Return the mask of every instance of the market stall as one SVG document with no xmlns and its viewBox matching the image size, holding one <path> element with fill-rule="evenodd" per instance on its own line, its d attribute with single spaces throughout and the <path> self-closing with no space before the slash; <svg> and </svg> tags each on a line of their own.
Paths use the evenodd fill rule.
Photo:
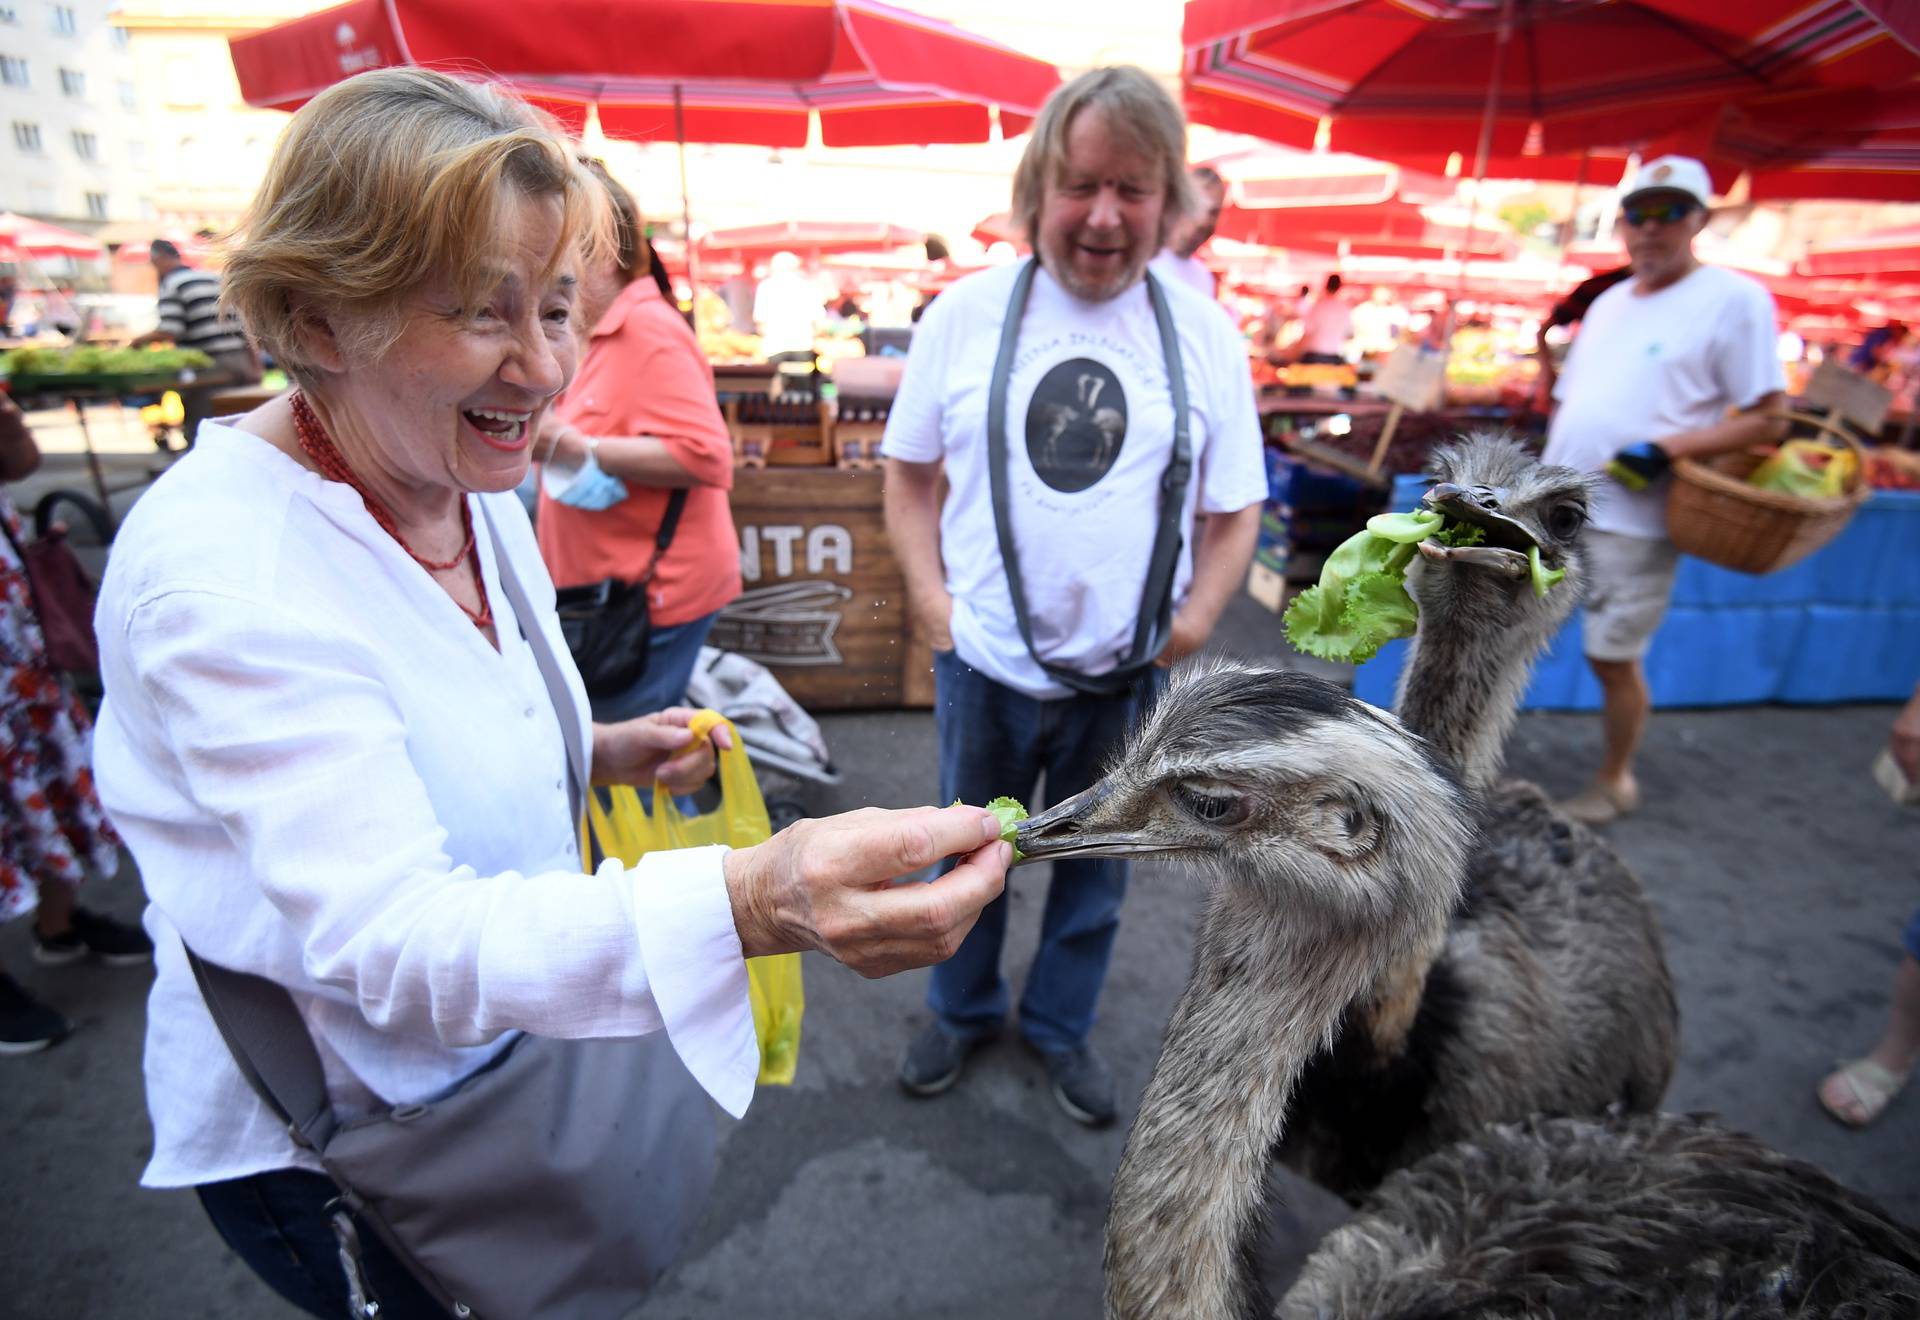
<svg viewBox="0 0 1920 1320">
<path fill-rule="evenodd" d="M 905 586 L 884 529 L 881 472 L 821 465 L 813 467 L 743 467 L 736 470 L 731 503 L 742 551 L 744 593 L 720 612 L 708 644 L 749 657 L 767 667 L 793 697 L 809 710 L 932 705 L 931 653 L 925 643 L 909 634 Z"/>
<path fill-rule="evenodd" d="M 88 408 L 103 403 L 146 402 L 166 391 L 191 385 L 196 371 L 212 366 L 212 360 L 196 350 L 172 348 L 127 349 L 84 346 L 78 347 L 24 347 L 9 351 L 0 362 L 0 379 L 11 396 L 24 407 L 71 407 L 80 431 L 91 484 L 91 495 L 61 489 L 49 493 L 35 512 L 36 523 L 42 531 L 57 503 L 70 503 L 90 521 L 102 544 L 111 539 L 114 529 L 111 496 L 143 486 L 166 469 L 164 465 L 151 466 L 135 483 L 110 487 L 92 438 Z M 156 445 L 164 451 L 163 436 L 156 432 Z"/>
</svg>

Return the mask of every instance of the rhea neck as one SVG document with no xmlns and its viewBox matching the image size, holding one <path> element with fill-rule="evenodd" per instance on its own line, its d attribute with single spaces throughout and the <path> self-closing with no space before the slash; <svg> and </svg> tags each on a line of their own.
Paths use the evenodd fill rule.
<svg viewBox="0 0 1920 1320">
<path fill-rule="evenodd" d="M 1491 584 L 1454 581 L 1443 592 L 1423 593 L 1440 599 L 1421 598 L 1421 621 L 1401 677 L 1394 710 L 1403 724 L 1435 746 L 1458 771 L 1465 786 L 1478 793 L 1490 787 L 1501 771 L 1506 743 L 1534 662 L 1561 622 L 1527 601 L 1515 603 L 1505 589 Z M 1457 574 L 1476 570 L 1455 568 L 1447 571 Z"/>
<path fill-rule="evenodd" d="M 1386 939 L 1380 933 L 1309 920 L 1246 883 L 1228 882 L 1214 890 L 1200 933 L 1193 972 L 1172 1016 L 1161 1056 L 1145 1092 L 1113 1185 L 1105 1248 L 1106 1313 L 1110 1320 L 1238 1320 L 1265 1306 L 1252 1258 L 1270 1153 L 1282 1133 L 1287 1101 L 1305 1064 L 1329 1039 L 1343 1008 L 1381 975 Z"/>
</svg>

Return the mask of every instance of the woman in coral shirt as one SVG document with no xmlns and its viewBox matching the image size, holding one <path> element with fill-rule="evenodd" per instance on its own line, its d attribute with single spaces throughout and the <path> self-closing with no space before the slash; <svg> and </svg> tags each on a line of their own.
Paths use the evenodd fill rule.
<svg viewBox="0 0 1920 1320">
<path fill-rule="evenodd" d="M 718 611 L 740 593 L 739 548 L 728 501 L 733 459 L 731 442 L 717 403 L 712 372 L 696 338 L 670 297 L 665 275 L 650 261 L 632 196 L 595 162 L 591 167 L 608 194 L 617 236 L 617 253 L 599 269 L 585 272 L 582 302 L 592 332 L 578 376 L 548 415 L 534 453 L 559 468 L 580 468 L 590 454 L 600 469 L 625 484 L 628 494 L 609 507 L 589 510 L 561 502 L 542 489 L 536 520 L 539 547 L 556 587 L 590 585 L 611 578 L 638 581 L 655 557 L 655 540 L 673 490 L 687 490 L 685 507 L 668 548 L 660 555 L 648 589 L 652 628 L 646 672 L 626 692 L 592 697 L 594 719 L 613 722 L 682 703 L 700 649 Z"/>
</svg>

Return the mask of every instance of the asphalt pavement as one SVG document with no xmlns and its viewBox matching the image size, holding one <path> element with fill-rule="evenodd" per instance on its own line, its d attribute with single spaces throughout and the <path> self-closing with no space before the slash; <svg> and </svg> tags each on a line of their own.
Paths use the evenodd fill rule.
<svg viewBox="0 0 1920 1320">
<path fill-rule="evenodd" d="M 929 1101 L 903 1097 L 893 1079 L 900 1049 L 926 1021 L 924 971 L 871 983 L 815 955 L 806 960 L 808 1003 L 798 1079 L 791 1088 L 763 1088 L 743 1122 L 723 1120 L 722 1166 L 713 1199 L 692 1249 L 638 1314 L 643 1320 L 967 1318 L 1045 1320 L 1099 1315 L 1101 1234 L 1109 1182 L 1188 963 L 1201 898 L 1195 879 L 1165 866 L 1137 867 L 1094 1041 L 1114 1066 L 1124 1103 L 1121 1123 L 1103 1132 L 1079 1128 L 1053 1106 L 1038 1061 L 1009 1039 L 979 1053 L 956 1090 Z M 1827 1065 L 1878 1035 L 1901 926 L 1920 897 L 1920 811 L 1895 809 L 1868 775 L 1894 710 L 1890 706 L 1664 711 L 1655 718 L 1642 767 L 1647 807 L 1609 835 L 1646 883 L 1662 920 L 1682 1006 L 1683 1058 L 1667 1107 L 1713 1113 L 1877 1198 L 1907 1222 L 1920 1222 L 1920 1096 L 1902 1096 L 1872 1130 L 1844 1131 L 1818 1109 L 1811 1088 Z M 128 1320 L 162 1316 L 278 1320 L 294 1316 L 224 1250 L 189 1192 L 146 1192 L 135 1185 L 150 1145 L 139 1074 L 147 971 L 34 965 L 25 921 L 0 929 L 0 965 L 76 1020 L 76 1034 L 45 1054 L 0 1060 L 0 1164 L 8 1193 L 0 1207 L 0 1315 Z M 812 813 L 935 799 L 934 721 L 925 711 L 831 715 L 821 722 L 844 781 L 799 795 Z M 1562 794 L 1575 790 L 1598 751 L 1594 716 L 1526 714 L 1510 740 L 1510 769 Z M 1279 1173 L 1270 1181 L 1264 1271 L 1277 1287 L 1343 1211 L 1317 1190 Z M 1035 867 L 1014 873 L 1008 965 L 1017 983 L 1035 941 L 1047 874 Z M 1216 644 L 1238 654 L 1271 657 L 1284 650 L 1274 617 L 1243 597 L 1231 607 Z M 88 890 L 84 901 L 131 918 L 142 904 L 132 866 Z"/>
</svg>

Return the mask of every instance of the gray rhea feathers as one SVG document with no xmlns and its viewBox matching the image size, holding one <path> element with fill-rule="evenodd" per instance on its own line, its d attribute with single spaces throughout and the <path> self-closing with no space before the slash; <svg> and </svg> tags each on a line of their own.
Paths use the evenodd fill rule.
<svg viewBox="0 0 1920 1320">
<path fill-rule="evenodd" d="M 1567 578 L 1541 598 L 1527 580 L 1488 570 L 1484 562 L 1421 559 L 1408 582 L 1421 606 L 1420 630 L 1401 683 L 1397 714 L 1456 768 L 1472 794 L 1480 842 L 1468 864 L 1465 900 L 1439 939 L 1396 963 L 1345 1013 L 1333 1047 L 1310 1062 L 1295 1096 L 1279 1157 L 1288 1167 L 1356 1203 L 1388 1172 L 1493 1123 L 1540 1113 L 1597 1116 L 1617 1104 L 1638 1112 L 1658 1107 L 1679 1049 L 1677 1010 L 1659 928 L 1637 879 L 1602 838 L 1559 814 L 1533 784 L 1498 779 L 1502 749 L 1533 661 L 1571 613 L 1583 583 L 1580 539 L 1591 482 L 1573 470 L 1545 465 L 1507 438 L 1476 435 L 1435 453 L 1434 475 L 1473 516 L 1486 516 L 1491 544 L 1533 543 Z"/>
<path fill-rule="evenodd" d="M 1420 607 L 1420 626 L 1403 669 L 1395 705 L 1403 720 L 1446 753 L 1474 787 L 1488 786 L 1499 773 L 1504 747 L 1535 659 L 1572 612 L 1585 585 L 1579 542 L 1592 489 L 1592 479 L 1571 469 L 1543 464 L 1515 441 L 1498 435 L 1476 435 L 1435 451 L 1431 471 L 1438 481 L 1480 493 L 1479 501 L 1512 521 L 1486 533 L 1491 540 L 1523 530 L 1541 544 L 1543 562 L 1565 569 L 1567 577 L 1541 598 L 1527 580 L 1507 577 L 1474 564 L 1416 559 L 1408 572 L 1408 588 Z"/>
<path fill-rule="evenodd" d="M 1277 1311 L 1284 1320 L 1480 1317 L 1486 1320 L 1646 1320 L 1653 1317 L 1741 1317 L 1745 1320 L 1909 1320 L 1920 1313 L 1920 1236 L 1815 1168 L 1697 1118 L 1672 1115 L 1618 1115 L 1598 1119 L 1542 1118 L 1497 1125 L 1388 1178 L 1359 1216 L 1327 1236 Z"/>
<path fill-rule="evenodd" d="M 1105 1247 L 1106 1314 L 1121 1320 L 1237 1320 L 1266 1311 L 1249 1258 L 1268 1156 L 1304 1062 L 1333 1038 L 1345 1008 L 1407 956 L 1443 938 L 1476 850 L 1472 803 L 1446 759 L 1391 717 L 1318 680 L 1250 666 L 1218 663 L 1185 667 L 1102 782 L 1021 826 L 1029 856 L 1149 852 L 1185 860 L 1211 880 L 1198 951 L 1114 1180 Z M 1912 1314 L 1920 1295 L 1920 1242 L 1868 1202 L 1748 1139 L 1685 1119 L 1623 1114 L 1596 1119 L 1532 1119 L 1488 1128 L 1389 1177 L 1357 1219 L 1324 1242 L 1279 1310 L 1288 1319 L 1436 1320 L 1440 1317 L 1676 1317 L 1696 1315 L 1883 1317 Z M 1521 809 L 1547 811 L 1543 801 L 1521 796 Z"/>
<path fill-rule="evenodd" d="M 1396 960 L 1429 943 L 1456 905 L 1473 830 L 1470 807 L 1450 767 L 1392 717 L 1317 679 L 1227 662 L 1185 666 L 1099 786 L 1031 821 L 1037 836 L 1086 840 L 1095 847 L 1152 851 L 1186 860 L 1212 880 L 1193 976 L 1176 1009 L 1114 1184 L 1106 1257 L 1109 1313 L 1124 1316 L 1238 1316 L 1253 1302 L 1241 1252 L 1253 1223 L 1270 1152 L 1298 1066 L 1326 1044 L 1339 1012 Z"/>
</svg>

